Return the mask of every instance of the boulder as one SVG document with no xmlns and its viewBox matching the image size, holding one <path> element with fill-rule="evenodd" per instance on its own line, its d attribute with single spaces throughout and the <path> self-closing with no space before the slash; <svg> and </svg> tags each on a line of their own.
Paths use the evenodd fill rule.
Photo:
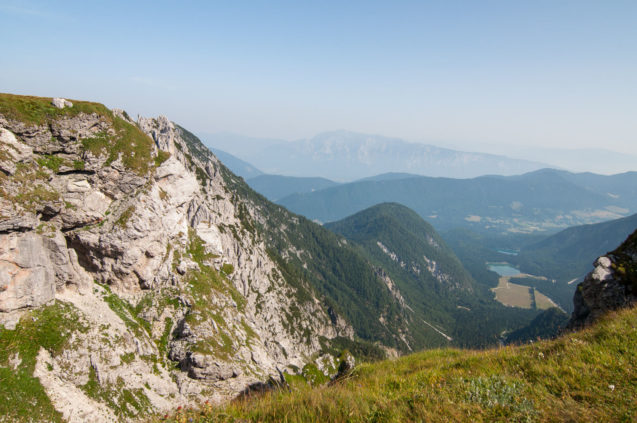
<svg viewBox="0 0 637 423">
<path fill-rule="evenodd" d="M 72 102 L 62 98 L 53 98 L 52 101 L 52 105 L 58 109 L 62 109 L 66 107 L 71 107 L 73 106 Z"/>
</svg>

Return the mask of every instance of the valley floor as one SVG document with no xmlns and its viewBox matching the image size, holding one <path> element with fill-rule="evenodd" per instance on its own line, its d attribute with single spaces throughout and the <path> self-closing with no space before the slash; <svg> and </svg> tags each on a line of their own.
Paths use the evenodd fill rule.
<svg viewBox="0 0 637 423">
<path fill-rule="evenodd" d="M 495 299 L 504 305 L 513 307 L 528 308 L 534 308 L 544 310 L 553 307 L 559 307 L 556 303 L 548 297 L 539 291 L 528 286 L 510 282 L 511 276 L 501 276 L 498 281 L 498 286 L 491 289 L 496 295 Z M 526 274 L 520 274 L 515 276 L 516 277 L 539 278 L 535 276 Z"/>
<path fill-rule="evenodd" d="M 609 315 L 592 328 L 551 340 L 518 347 L 510 347 L 481 351 L 449 349 L 430 350 L 396 359 L 358 366 L 349 377 L 331 386 L 310 387 L 303 384 L 293 384 L 289 392 L 275 392 L 246 400 L 238 400 L 221 408 L 204 407 L 200 411 L 180 410 L 169 416 L 153 418 L 149 421 L 242 422 L 246 421 L 267 422 L 441 422 L 456 421 L 489 422 L 493 421 L 540 422 L 628 422 L 637 420 L 637 308 Z"/>
</svg>

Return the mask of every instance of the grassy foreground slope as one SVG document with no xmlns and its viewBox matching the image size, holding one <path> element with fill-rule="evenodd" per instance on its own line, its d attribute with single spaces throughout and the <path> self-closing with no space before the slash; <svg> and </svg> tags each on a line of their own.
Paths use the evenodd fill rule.
<svg viewBox="0 0 637 423">
<path fill-rule="evenodd" d="M 358 366 L 350 377 L 331 386 L 310 387 L 293 385 L 291 392 L 275 392 L 247 400 L 238 400 L 221 408 L 205 406 L 202 411 L 182 410 L 166 418 L 171 421 L 224 422 L 254 421 L 261 422 L 435 422 L 461 421 L 484 422 L 498 421 L 541 422 L 565 421 L 582 422 L 628 422 L 637 420 L 637 308 L 608 315 L 591 328 L 552 340 L 523 346 L 480 351 L 449 349 L 430 350 L 396 359 Z"/>
</svg>

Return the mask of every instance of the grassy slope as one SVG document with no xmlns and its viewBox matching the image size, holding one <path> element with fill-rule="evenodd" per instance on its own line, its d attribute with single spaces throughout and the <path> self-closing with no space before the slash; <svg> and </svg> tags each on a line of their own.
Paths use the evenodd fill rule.
<svg viewBox="0 0 637 423">
<path fill-rule="evenodd" d="M 637 420 L 637 308 L 609 315 L 591 328 L 556 339 L 519 347 L 511 347 L 482 351 L 447 349 L 431 350 L 397 359 L 359 366 L 349 378 L 332 386 L 313 388 L 294 386 L 291 392 L 276 392 L 252 399 L 236 401 L 218 410 L 206 405 L 202 411 L 181 411 L 168 417 L 168 421 L 216 422 L 220 421 L 301 422 L 359 422 L 366 421 L 389 422 L 423 421 L 434 422 L 461 421 L 529 421 L 625 422 Z"/>
</svg>

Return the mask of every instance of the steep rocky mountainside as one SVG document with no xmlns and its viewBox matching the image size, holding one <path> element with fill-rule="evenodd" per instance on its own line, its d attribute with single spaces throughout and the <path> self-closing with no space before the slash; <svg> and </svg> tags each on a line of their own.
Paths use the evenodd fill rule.
<svg viewBox="0 0 637 423">
<path fill-rule="evenodd" d="M 163 410 L 205 398 L 219 400 L 234 396 L 252 384 L 280 377 L 282 372 L 305 374 L 318 371 L 334 376 L 342 347 L 368 356 L 409 349 L 399 334 L 408 331 L 404 310 L 370 264 L 335 234 L 262 198 L 228 170 L 192 134 L 163 117 L 133 122 L 125 112 L 93 103 L 0 94 L 0 369 L 1 421 L 28 417 L 38 420 L 103 421 L 127 420 L 146 410 Z"/>
<path fill-rule="evenodd" d="M 574 298 L 575 309 L 567 326 L 570 329 L 578 329 L 589 325 L 609 311 L 637 305 L 637 229 L 616 249 L 597 259 L 594 264 L 596 268 L 586 276 L 583 282 L 578 285 Z"/>
</svg>

